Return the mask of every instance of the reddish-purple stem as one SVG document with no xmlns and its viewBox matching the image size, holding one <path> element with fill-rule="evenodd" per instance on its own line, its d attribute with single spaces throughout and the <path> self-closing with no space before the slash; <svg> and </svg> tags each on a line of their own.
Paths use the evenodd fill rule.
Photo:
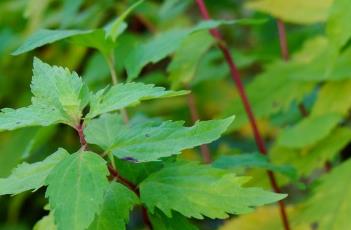
<svg viewBox="0 0 351 230">
<path fill-rule="evenodd" d="M 286 61 L 286 62 L 289 61 L 290 56 L 289 53 L 287 38 L 286 32 L 286 28 L 284 22 L 280 19 L 276 19 L 277 26 L 278 30 L 279 39 L 281 55 L 282 59 Z M 298 106 L 300 113 L 303 117 L 307 117 L 309 113 L 303 103 L 301 102 Z"/>
<path fill-rule="evenodd" d="M 81 146 L 82 150 L 87 150 L 87 142 L 85 138 L 83 128 L 84 130 L 83 125 L 83 123 L 80 123 L 76 128 L 77 131 L 79 136 Z"/>
<path fill-rule="evenodd" d="M 114 169 L 112 165 L 108 163 L 108 166 L 107 166 L 111 176 L 121 183 L 128 187 L 131 190 L 139 197 L 140 197 L 140 191 L 137 185 L 134 184 L 121 176 L 116 169 Z M 87 142 L 84 135 L 84 128 L 83 123 L 80 123 L 76 128 L 80 141 L 82 150 L 87 150 L 88 146 Z M 144 223 L 148 226 L 150 230 L 154 229 L 153 228 L 148 216 L 146 208 L 142 205 L 142 214 Z"/>
<path fill-rule="evenodd" d="M 115 181 L 117 181 L 123 184 L 129 188 L 131 190 L 139 197 L 140 197 L 140 191 L 137 185 L 134 184 L 121 176 L 116 169 L 114 169 L 112 165 L 109 164 L 108 166 L 108 170 L 109 170 L 111 176 L 117 180 Z M 154 229 L 153 228 L 147 212 L 147 210 L 143 205 L 142 207 L 142 216 L 144 224 L 149 227 L 150 230 Z"/>
<path fill-rule="evenodd" d="M 289 53 L 287 41 L 286 31 L 284 22 L 280 19 L 277 19 L 276 21 L 278 29 L 279 37 L 280 49 L 282 58 L 286 61 L 290 60 L 289 59 Z"/>
<path fill-rule="evenodd" d="M 230 69 L 231 75 L 235 83 L 243 104 L 246 112 L 249 119 L 250 123 L 255 139 L 258 148 L 261 154 L 266 155 L 267 151 L 262 137 L 258 129 L 256 121 L 249 102 L 243 85 L 240 78 L 240 74 L 234 62 L 229 50 L 227 46 L 223 40 L 222 36 L 217 28 L 215 28 L 210 30 L 210 32 L 214 38 L 220 41 L 217 43 L 219 48 L 222 52 L 227 63 Z M 290 230 L 290 228 L 285 206 L 285 203 L 282 201 L 278 201 L 282 221 L 285 230 Z M 203 19 L 207 20 L 211 19 L 207 10 L 207 8 L 203 0 L 196 0 L 197 5 L 202 15 Z M 267 171 L 268 176 L 272 187 L 275 192 L 279 193 L 281 192 L 274 175 L 272 171 Z"/>
</svg>

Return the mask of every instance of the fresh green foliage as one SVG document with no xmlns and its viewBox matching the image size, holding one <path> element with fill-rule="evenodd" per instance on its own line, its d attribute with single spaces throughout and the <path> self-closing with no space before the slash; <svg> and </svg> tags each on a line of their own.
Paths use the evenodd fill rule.
<svg viewBox="0 0 351 230">
<path fill-rule="evenodd" d="M 8 178 L 0 179 L 0 195 L 11 194 L 17 194 L 29 190 L 36 190 L 45 185 L 45 181 L 48 176 L 53 169 L 58 164 L 68 156 L 68 153 L 64 149 L 60 149 L 54 153 L 41 162 L 33 163 L 34 164 L 23 163 L 19 165 L 14 169 L 12 173 Z"/>
<path fill-rule="evenodd" d="M 211 20 L 199 23 L 198 25 L 193 28 L 185 29 L 175 29 L 164 33 L 160 35 L 139 47 L 135 49 L 127 56 L 126 63 L 126 67 L 128 74 L 128 80 L 131 81 L 135 79 L 140 73 L 143 67 L 149 63 L 155 63 L 159 61 L 177 50 L 185 39 L 193 34 L 202 30 L 205 30 L 217 27 L 224 24 L 258 24 L 264 22 L 264 21 L 256 19 L 243 19 L 239 20 L 235 20 L 231 21 L 219 20 L 217 21 Z M 156 48 L 159 52 L 153 52 Z"/>
<path fill-rule="evenodd" d="M 199 145 L 211 142 L 219 138 L 219 137 L 233 121 L 235 117 L 230 117 L 226 119 L 220 120 L 205 121 L 197 122 L 193 127 L 184 127 L 182 122 L 177 122 L 167 121 L 160 124 L 157 122 L 153 122 L 129 124 L 123 124 L 118 116 L 110 115 L 105 115 L 90 122 L 85 130 L 88 143 L 99 145 L 105 152 L 111 152 L 117 157 L 121 159 L 132 159 L 138 162 L 153 161 L 176 154 L 180 154 L 181 150 L 192 148 Z"/>
<path fill-rule="evenodd" d="M 342 127 L 344 128 L 337 128 L 324 138 L 316 143 L 311 147 L 306 147 L 299 149 L 293 149 L 280 146 L 276 145 L 277 146 L 272 147 L 270 155 L 273 160 L 275 164 L 288 164 L 292 165 L 296 168 L 299 175 L 303 176 L 308 175 L 318 168 L 322 168 L 326 162 L 333 160 L 338 153 L 351 141 L 351 129 Z"/>
<path fill-rule="evenodd" d="M 108 172 L 105 161 L 94 153 L 90 152 L 79 151 L 71 155 L 56 165 L 46 180 L 48 187 L 46 195 L 49 199 L 50 207 L 53 212 L 58 229 L 86 229 L 94 219 L 95 214 L 97 214 L 103 205 L 104 199 L 104 195 L 109 186 L 107 178 Z"/>
<path fill-rule="evenodd" d="M 240 214 L 250 212 L 253 207 L 276 201 L 285 197 L 286 195 L 267 192 L 257 188 L 245 188 L 241 186 L 248 180 L 244 177 L 239 177 L 220 169 L 197 165 L 193 163 L 181 163 L 170 164 L 158 172 L 153 174 L 140 184 L 141 199 L 148 207 L 153 212 L 156 207 L 163 211 L 170 218 L 172 214 L 171 210 L 177 211 L 185 216 L 201 219 L 205 216 L 212 218 L 227 218 L 229 214 Z"/>
<path fill-rule="evenodd" d="M 351 31 L 350 33 L 351 27 L 349 21 L 349 13 L 351 9 L 351 5 L 350 1 L 344 0 L 335 0 L 330 10 L 330 12 L 328 20 L 326 27 L 327 33 L 330 39 L 335 46 L 336 48 L 340 48 L 349 40 L 351 36 Z"/>
<path fill-rule="evenodd" d="M 351 199 L 349 191 L 350 191 L 350 185 L 345 180 L 351 176 L 351 161 L 348 160 L 333 170 L 331 173 L 320 178 L 319 185 L 315 187 L 313 193 L 304 206 L 299 218 L 300 219 L 313 223 L 318 221 L 318 228 L 322 230 L 331 230 L 342 229 L 351 227 L 347 213 L 351 212 L 351 206 L 349 200 Z"/>
<path fill-rule="evenodd" d="M 32 92 L 34 96 L 32 98 L 32 105 L 15 110 L 11 109 L 3 109 L 0 115 L 0 131 L 5 130 L 11 130 L 28 126 L 46 126 L 59 123 L 63 123 L 75 127 L 80 121 L 82 115 L 82 111 L 89 101 L 89 92 L 87 87 L 75 72 L 72 73 L 67 69 L 55 66 L 51 66 L 35 58 L 33 65 L 33 77 L 31 87 Z"/>
<path fill-rule="evenodd" d="M 154 85 L 138 83 L 128 83 L 124 84 L 119 84 L 107 89 L 106 88 L 99 91 L 91 97 L 90 110 L 89 114 L 87 114 L 86 118 L 92 118 L 104 113 L 110 112 L 131 106 L 138 105 L 140 101 L 153 99 L 158 98 L 164 98 L 183 95 L 189 93 L 186 91 L 167 91 L 162 87 L 155 87 Z"/>
<path fill-rule="evenodd" d="M 172 87 L 175 88 L 182 84 L 189 84 L 194 77 L 197 69 L 198 64 L 200 59 L 213 43 L 213 38 L 209 35 L 207 31 L 197 32 L 192 34 L 184 40 L 179 48 L 176 52 L 175 56 L 172 61 L 172 62 L 168 67 L 168 72 L 171 73 L 169 77 L 172 83 Z"/>
<path fill-rule="evenodd" d="M 265 229 L 276 230 L 347 229 L 351 227 L 348 180 L 350 176 L 351 110 L 351 61 L 350 2 L 346 0 L 255 0 L 245 1 L 167 0 L 86 1 L 82 0 L 1 0 L 0 6 L 0 53 L 0 229 L 71 230 L 140 229 L 171 230 L 222 229 Z M 285 210 L 289 227 L 283 222 Z M 250 15 L 254 18 L 241 18 Z"/>
<path fill-rule="evenodd" d="M 115 182 L 111 182 L 108 189 L 105 193 L 104 201 L 100 213 L 96 217 L 94 221 L 90 226 L 89 229 L 103 230 L 104 229 L 119 229 L 124 230 L 126 223 L 129 219 L 129 215 L 130 211 L 133 207 L 135 205 L 139 204 L 139 198 L 131 191 L 122 185 Z"/>
<path fill-rule="evenodd" d="M 294 127 L 286 129 L 284 131 L 280 136 L 278 140 L 277 140 L 279 145 L 288 147 L 293 148 L 299 148 L 311 145 L 322 139 L 327 136 L 340 120 L 340 116 L 332 113 L 333 114 L 328 114 L 320 116 L 314 117 L 309 117 L 304 119 L 304 120 Z M 299 138 L 300 133 L 304 133 L 304 138 Z M 319 132 L 315 132 L 316 129 Z"/>
<path fill-rule="evenodd" d="M 90 31 L 89 30 L 85 31 L 75 30 L 56 30 L 42 29 L 37 32 L 27 39 L 27 41 L 21 46 L 12 53 L 14 55 L 18 55 L 32 50 L 47 44 L 53 43 L 57 41 L 82 34 L 90 33 Z"/>
</svg>

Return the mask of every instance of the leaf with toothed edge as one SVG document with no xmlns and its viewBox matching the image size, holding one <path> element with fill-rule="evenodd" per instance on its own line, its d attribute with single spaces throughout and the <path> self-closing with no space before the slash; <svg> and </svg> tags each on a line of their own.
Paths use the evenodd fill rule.
<svg viewBox="0 0 351 230">
<path fill-rule="evenodd" d="M 178 163 L 169 164 L 159 171 L 151 175 L 140 184 L 140 193 L 141 201 L 145 203 L 152 214 L 156 208 L 161 210 L 166 216 L 171 217 L 172 211 L 176 211 L 187 217 L 192 217 L 203 220 L 204 216 L 211 218 L 226 218 L 231 214 L 241 214 L 250 212 L 255 207 L 275 202 L 286 197 L 284 194 L 277 194 L 257 188 L 243 187 L 242 185 L 249 179 L 246 177 L 239 177 L 225 170 L 217 169 L 207 165 L 200 165 L 193 163 L 178 162 Z"/>
<path fill-rule="evenodd" d="M 96 214 L 101 210 L 104 199 L 104 195 L 109 186 L 107 177 L 109 173 L 107 169 L 106 162 L 98 155 L 92 152 L 79 151 L 71 155 L 57 165 L 51 172 L 46 181 L 48 185 L 46 195 L 49 199 L 50 208 L 53 212 L 58 230 L 72 229 L 79 230 L 86 229 L 93 221 Z"/>
<path fill-rule="evenodd" d="M 106 114 L 97 119 L 91 120 L 84 131 L 88 143 L 99 145 L 103 149 L 108 152 L 112 152 L 117 157 L 121 159 L 126 158 L 132 158 L 139 162 L 156 161 L 163 157 L 167 157 L 176 154 L 180 154 L 182 150 L 192 148 L 202 144 L 209 143 L 219 138 L 220 136 L 234 120 L 234 116 L 219 120 L 201 121 L 196 122 L 193 127 L 184 127 L 182 121 L 175 122 L 171 121 L 167 121 L 162 123 L 156 122 L 151 122 L 131 124 L 126 125 L 122 123 L 118 115 Z"/>
</svg>

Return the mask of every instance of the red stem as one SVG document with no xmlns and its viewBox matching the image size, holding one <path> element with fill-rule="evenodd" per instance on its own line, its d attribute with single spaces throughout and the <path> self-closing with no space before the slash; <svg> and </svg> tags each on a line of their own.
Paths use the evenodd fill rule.
<svg viewBox="0 0 351 230">
<path fill-rule="evenodd" d="M 280 47 L 281 55 L 284 60 L 287 61 L 289 60 L 289 53 L 287 41 L 286 31 L 284 22 L 280 19 L 278 19 L 276 20 L 277 24 L 279 37 Z"/>
<path fill-rule="evenodd" d="M 87 150 L 88 144 L 87 146 L 87 142 L 85 138 L 83 128 L 84 130 L 83 125 L 83 123 L 80 123 L 76 128 L 77 132 L 79 136 L 81 146 L 82 150 L 85 150 L 83 151 Z"/>
<path fill-rule="evenodd" d="M 213 37 L 219 41 L 217 44 L 219 48 L 222 52 L 227 63 L 230 69 L 231 76 L 235 83 L 243 104 L 246 112 L 249 119 L 250 123 L 255 139 L 258 148 L 261 154 L 266 155 L 267 151 L 265 144 L 261 135 L 258 129 L 257 124 L 248 99 L 243 85 L 240 78 L 240 74 L 235 64 L 228 48 L 224 41 L 223 42 L 222 36 L 217 28 L 209 30 Z M 280 213 L 283 224 L 285 230 L 290 230 L 290 228 L 285 206 L 285 204 L 282 200 L 278 202 L 280 210 Z M 202 15 L 203 19 L 207 20 L 211 19 L 207 10 L 207 8 L 203 0 L 195 0 Z M 275 192 L 279 193 L 281 192 L 279 186 L 278 186 L 274 175 L 272 171 L 267 171 L 268 176 L 272 187 Z"/>
<path fill-rule="evenodd" d="M 121 176 L 116 169 L 114 169 L 112 165 L 109 164 L 108 166 L 108 170 L 109 170 L 111 176 L 117 180 L 115 181 L 117 181 L 123 184 L 129 188 L 131 190 L 139 197 L 140 197 L 140 191 L 137 185 L 134 184 Z M 150 230 L 154 229 L 153 228 L 146 209 L 145 206 L 142 206 L 142 216 L 144 224 L 149 227 Z"/>
<path fill-rule="evenodd" d="M 290 58 L 289 52 L 287 40 L 286 29 L 284 22 L 280 19 L 276 19 L 278 31 L 280 47 L 281 55 L 282 59 L 286 61 L 286 62 L 289 61 L 289 56 Z M 307 117 L 309 113 L 305 106 L 304 105 L 302 101 L 298 106 L 300 113 L 303 117 Z"/>
</svg>

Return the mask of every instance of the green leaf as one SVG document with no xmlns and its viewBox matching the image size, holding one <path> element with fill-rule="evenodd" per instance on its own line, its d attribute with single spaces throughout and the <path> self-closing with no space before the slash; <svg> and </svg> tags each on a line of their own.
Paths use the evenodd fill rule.
<svg viewBox="0 0 351 230">
<path fill-rule="evenodd" d="M 161 169 L 163 167 L 163 163 L 162 161 L 150 162 L 134 163 L 136 162 L 125 160 L 115 159 L 116 166 L 118 169 L 119 174 L 124 178 L 131 182 L 135 184 L 139 184 L 141 182 L 152 173 L 157 171 Z"/>
<path fill-rule="evenodd" d="M 240 214 L 252 211 L 254 207 L 274 202 L 283 198 L 287 195 L 280 194 L 276 194 L 256 188 L 246 188 L 241 186 L 247 181 L 247 177 L 238 177 L 231 173 L 224 170 L 212 168 L 206 165 L 198 165 L 194 163 L 175 163 L 167 166 L 158 172 L 153 174 L 140 184 L 141 199 L 152 213 L 156 207 L 163 211 L 170 218 L 173 210 L 176 211 L 187 217 L 192 217 L 201 219 L 205 216 L 212 218 L 227 218 L 229 214 Z"/>
<path fill-rule="evenodd" d="M 130 190 L 124 186 L 116 182 L 111 182 L 109 187 L 105 194 L 105 196 L 101 211 L 102 212 L 98 213 L 93 223 L 90 225 L 89 230 L 103 230 L 112 229 L 125 230 L 126 228 L 125 226 L 129 219 L 129 215 L 134 206 L 139 204 L 139 198 Z"/>
<path fill-rule="evenodd" d="M 198 122 L 193 127 L 183 127 L 184 122 L 177 122 L 167 121 L 160 124 L 157 122 L 150 122 L 131 124 L 123 124 L 118 116 L 107 114 L 97 119 L 91 120 L 85 130 L 85 133 L 88 143 L 99 145 L 103 149 L 114 154 L 118 158 L 122 159 L 126 158 L 141 162 L 146 161 L 155 161 L 163 157 L 179 154 L 182 150 L 192 148 L 199 145 L 212 142 L 220 137 L 220 136 L 234 120 L 234 116 L 221 120 L 204 121 Z"/>
<path fill-rule="evenodd" d="M 92 118 L 104 113 L 110 112 L 124 108 L 129 106 L 133 106 L 138 104 L 144 100 L 148 100 L 158 98 L 165 98 L 183 95 L 188 93 L 188 91 L 167 91 L 162 87 L 156 87 L 152 84 L 134 83 L 128 83 L 124 84 L 118 84 L 114 86 L 109 89 L 104 89 L 99 91 L 91 98 L 90 111 L 85 118 Z"/>
<path fill-rule="evenodd" d="M 172 212 L 172 216 L 170 219 L 161 212 L 157 210 L 156 210 L 153 215 L 149 215 L 152 226 L 154 230 L 197 230 L 198 228 L 194 225 L 193 225 L 183 216 L 176 212 Z"/>
<path fill-rule="evenodd" d="M 106 30 L 106 37 L 110 37 L 113 42 L 116 42 L 117 37 L 123 32 L 126 27 L 125 23 L 124 21 L 129 14 L 138 6 L 145 0 L 140 0 L 138 1 L 132 5 L 117 18 Z"/>
<path fill-rule="evenodd" d="M 57 165 L 51 172 L 46 181 L 48 188 L 45 195 L 49 198 L 50 207 L 54 214 L 55 220 L 58 230 L 73 229 L 77 230 L 81 229 L 85 229 L 91 224 L 94 219 L 94 217 L 100 210 L 104 200 L 104 192 L 108 189 L 109 185 L 107 178 L 108 172 L 106 163 L 101 157 L 94 153 L 90 152 L 84 152 L 80 151 L 71 155 Z"/>
<path fill-rule="evenodd" d="M 326 29 L 327 34 L 331 41 L 336 47 L 338 49 L 342 48 L 343 45 L 350 39 L 351 35 L 351 26 L 350 22 L 349 13 L 351 10 L 351 2 L 347 0 L 335 0 L 331 8 L 328 20 L 327 22 Z"/>
<path fill-rule="evenodd" d="M 74 36 L 82 34 L 90 33 L 92 31 L 90 30 L 53 30 L 43 29 L 38 31 L 28 38 L 23 45 L 22 45 L 11 54 L 14 55 L 18 55 L 35 49 L 42 46 Z"/>
<path fill-rule="evenodd" d="M 60 149 L 48 157 L 43 161 L 30 164 L 26 163 L 23 163 L 17 166 L 9 177 L 0 179 L 0 195 L 11 194 L 17 194 L 29 190 L 36 190 L 45 185 L 45 181 L 47 177 L 56 165 L 67 157 L 68 153 L 63 149 Z"/>
<path fill-rule="evenodd" d="M 259 153 L 253 153 L 249 154 L 243 154 L 232 156 L 223 156 L 218 159 L 212 163 L 213 166 L 217 168 L 227 169 L 248 168 L 261 168 L 269 170 L 280 173 L 289 177 L 292 179 L 297 179 L 297 175 L 295 169 L 286 165 L 275 165 L 269 162 L 268 158 L 265 156 Z"/>
<path fill-rule="evenodd" d="M 345 128 L 339 127 L 334 130 L 327 136 L 311 147 L 307 147 L 299 150 L 295 149 L 290 149 L 285 147 L 277 146 L 272 147 L 270 153 L 270 157 L 275 164 L 288 164 L 294 166 L 298 172 L 299 176 L 307 176 L 311 174 L 314 170 L 319 168 L 323 168 L 326 161 L 332 161 L 337 155 L 351 140 L 351 131 L 349 128 Z"/>
<path fill-rule="evenodd" d="M 7 130 L 12 130 L 28 126 L 46 126 L 59 123 L 63 123 L 75 127 L 80 121 L 82 115 L 82 111 L 89 101 L 90 94 L 87 87 L 75 72 L 71 72 L 67 69 L 55 66 L 51 66 L 35 58 L 33 65 L 33 77 L 31 85 L 31 89 L 34 96 L 32 99 L 32 105 L 22 108 L 16 110 L 12 109 L 2 109 L 0 113 L 0 131 Z"/>
<path fill-rule="evenodd" d="M 172 88 L 176 88 L 182 84 L 187 84 L 193 79 L 197 69 L 197 66 L 201 58 L 214 42 L 213 38 L 210 35 L 207 31 L 200 31 L 202 32 L 197 32 L 190 35 L 184 40 L 179 48 L 176 52 L 175 55 L 167 69 L 170 74 L 169 78 L 172 83 Z"/>
<path fill-rule="evenodd" d="M 303 209 L 299 212 L 300 221 L 312 223 L 317 222 L 319 230 L 332 230 L 347 229 L 351 228 L 349 214 L 351 211 L 351 204 L 350 183 L 346 183 L 351 176 L 351 160 L 348 160 L 339 166 L 333 169 L 331 173 L 324 175 L 319 181 L 319 185 L 315 187 L 311 196 L 303 205 Z"/>
<path fill-rule="evenodd" d="M 295 126 L 284 130 L 282 132 L 278 138 L 277 143 L 282 146 L 293 148 L 300 148 L 311 145 L 317 142 L 327 136 L 338 123 L 341 119 L 340 115 L 333 113 L 329 114 L 325 114 L 320 116 L 313 117 L 309 116 L 310 117 L 305 118 L 299 123 Z"/>
<path fill-rule="evenodd" d="M 89 92 L 87 86 L 83 82 L 76 72 L 71 72 L 67 69 L 62 67 L 51 66 L 35 58 L 34 61 L 33 78 L 31 88 L 34 95 L 32 99 L 33 105 L 37 104 L 49 107 L 55 107 L 65 119 L 64 123 L 72 125 L 79 123 L 80 119 L 82 115 L 82 111 L 89 101 Z"/>
<path fill-rule="evenodd" d="M 106 32 L 102 29 L 97 29 L 95 30 L 89 32 L 91 33 L 83 33 L 76 36 L 70 38 L 70 42 L 85 47 L 94 48 L 98 50 L 106 57 L 108 56 L 113 49 L 115 45 L 113 41 L 110 38 L 106 37 Z"/>
<path fill-rule="evenodd" d="M 247 85 L 247 92 L 249 100 L 251 103 L 256 118 L 268 118 L 269 116 L 282 111 L 286 111 L 290 108 L 292 103 L 301 101 L 313 88 L 314 84 L 312 83 L 296 81 L 291 78 L 292 68 L 286 68 L 292 65 L 282 61 L 277 61 L 267 67 L 265 72 L 255 77 L 255 79 Z M 233 124 L 232 128 L 237 129 L 248 123 L 246 112 L 242 103 L 240 97 L 236 97 L 234 101 L 230 105 L 223 113 L 224 115 L 235 114 L 237 118 L 237 122 Z"/>
<path fill-rule="evenodd" d="M 287 0 L 283 1 L 279 0 L 252 0 L 246 4 L 247 8 L 267 13 L 277 18 L 283 19 L 285 21 L 293 23 L 304 24 L 310 24 L 319 22 L 323 22 L 327 19 L 329 8 L 332 4 L 333 0 L 312 0 L 308 1 L 300 0 Z"/>
<path fill-rule="evenodd" d="M 328 82 L 323 85 L 319 91 L 317 99 L 312 109 L 311 114 L 312 116 L 316 116 L 321 115 L 328 113 L 335 113 L 339 114 L 343 116 L 347 115 L 349 110 L 351 106 L 351 91 L 349 90 L 351 86 L 351 79 L 346 81 Z"/>
<path fill-rule="evenodd" d="M 130 53 L 126 58 L 125 65 L 128 75 L 128 81 L 131 81 L 137 77 L 141 71 L 144 66 L 150 63 L 155 63 L 161 60 L 176 51 L 176 50 L 187 36 L 195 32 L 202 30 L 207 30 L 221 25 L 228 24 L 240 24 L 244 25 L 253 24 L 259 24 L 263 22 L 262 20 L 258 19 L 241 19 L 237 20 L 233 20 L 229 21 L 223 20 L 217 20 L 219 21 L 211 20 L 201 22 L 196 26 L 192 28 L 184 29 L 176 29 L 169 31 L 163 33 L 158 35 L 151 40 L 133 49 Z"/>
</svg>

